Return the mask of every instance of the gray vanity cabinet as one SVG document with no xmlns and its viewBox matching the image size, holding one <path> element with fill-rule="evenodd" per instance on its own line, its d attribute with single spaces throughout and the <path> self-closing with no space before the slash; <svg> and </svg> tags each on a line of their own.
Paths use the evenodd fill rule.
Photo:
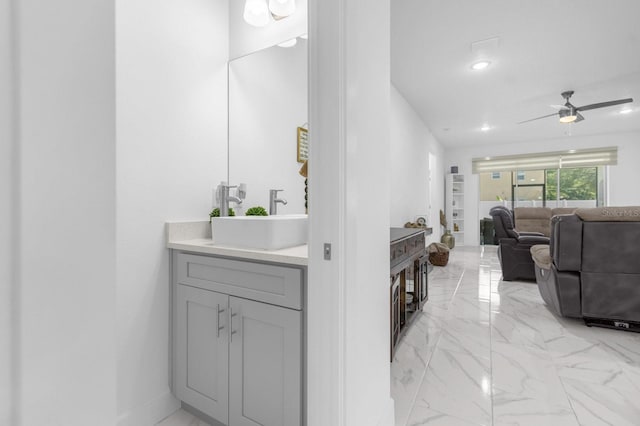
<svg viewBox="0 0 640 426">
<path fill-rule="evenodd" d="M 301 312 L 239 298 L 231 297 L 230 304 L 233 316 L 231 332 L 229 397 L 230 401 L 229 424 L 235 426 L 286 425 L 297 426 L 301 424 L 300 386 L 301 382 Z"/>
<path fill-rule="evenodd" d="M 176 349 L 175 392 L 179 399 L 226 424 L 228 417 L 228 387 L 229 369 L 228 332 L 226 311 L 229 297 L 223 294 L 183 285 L 177 285 L 176 337 Z"/>
<path fill-rule="evenodd" d="M 304 270 L 299 268 L 257 263 L 181 253 L 174 257 L 174 392 L 180 400 L 210 416 L 222 424 L 232 426 L 299 426 L 304 424 L 302 409 L 302 368 L 303 336 L 302 286 L 304 278 Z M 283 306 L 262 302 L 260 297 L 271 302 L 278 299 Z"/>
</svg>

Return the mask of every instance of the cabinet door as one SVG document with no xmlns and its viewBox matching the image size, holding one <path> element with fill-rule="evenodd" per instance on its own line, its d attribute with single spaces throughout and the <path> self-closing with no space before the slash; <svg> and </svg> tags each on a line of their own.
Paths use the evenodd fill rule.
<svg viewBox="0 0 640 426">
<path fill-rule="evenodd" d="M 176 327 L 175 334 L 177 347 L 176 354 L 176 380 L 175 384 L 176 394 L 179 399 L 227 425 L 228 419 L 228 302 L 229 296 L 184 285 L 177 285 Z"/>
<path fill-rule="evenodd" d="M 301 312 L 294 310 L 234 297 L 230 297 L 231 319 L 230 366 L 230 381 L 229 385 L 230 399 L 230 426 L 301 426 L 301 420 Z"/>
</svg>

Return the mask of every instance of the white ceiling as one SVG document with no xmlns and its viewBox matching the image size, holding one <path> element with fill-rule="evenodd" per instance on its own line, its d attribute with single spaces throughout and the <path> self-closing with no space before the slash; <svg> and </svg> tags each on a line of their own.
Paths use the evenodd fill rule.
<svg viewBox="0 0 640 426">
<path fill-rule="evenodd" d="M 541 140 L 585 135 L 640 131 L 640 0 L 391 0 L 391 68 L 392 82 L 419 114 L 436 138 L 447 147 Z M 517 122 L 553 113 L 552 104 L 564 104 L 560 94 L 564 90 L 576 90 L 571 100 L 575 106 L 624 98 L 634 98 L 631 114 L 618 114 L 623 105 L 582 112 L 584 122 L 562 125 L 554 116 L 518 126 Z M 482 55 L 472 52 L 471 43 L 498 36 L 499 45 Z M 484 55 L 493 63 L 485 71 L 472 71 L 469 65 Z M 493 128 L 485 133 L 479 129 L 486 123 Z"/>
</svg>

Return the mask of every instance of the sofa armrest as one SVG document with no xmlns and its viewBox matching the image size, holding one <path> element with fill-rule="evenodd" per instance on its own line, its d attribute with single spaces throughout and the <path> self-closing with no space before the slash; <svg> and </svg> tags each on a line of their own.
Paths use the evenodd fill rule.
<svg viewBox="0 0 640 426">
<path fill-rule="evenodd" d="M 550 240 L 549 237 L 532 235 L 527 235 L 529 236 L 521 236 L 518 240 L 518 244 L 521 244 L 531 246 L 538 244 L 546 244 L 548 245 Z"/>
<path fill-rule="evenodd" d="M 519 234 L 522 238 L 522 236 L 545 236 L 543 233 L 539 232 L 520 232 L 519 230 Z"/>
</svg>

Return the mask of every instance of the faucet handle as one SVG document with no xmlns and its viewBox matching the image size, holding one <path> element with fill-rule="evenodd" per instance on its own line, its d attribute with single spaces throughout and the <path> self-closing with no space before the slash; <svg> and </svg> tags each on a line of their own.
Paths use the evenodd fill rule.
<svg viewBox="0 0 640 426">
<path fill-rule="evenodd" d="M 239 199 L 244 200 L 246 197 L 246 184 L 244 183 L 240 183 L 238 186 L 237 195 Z"/>
</svg>

